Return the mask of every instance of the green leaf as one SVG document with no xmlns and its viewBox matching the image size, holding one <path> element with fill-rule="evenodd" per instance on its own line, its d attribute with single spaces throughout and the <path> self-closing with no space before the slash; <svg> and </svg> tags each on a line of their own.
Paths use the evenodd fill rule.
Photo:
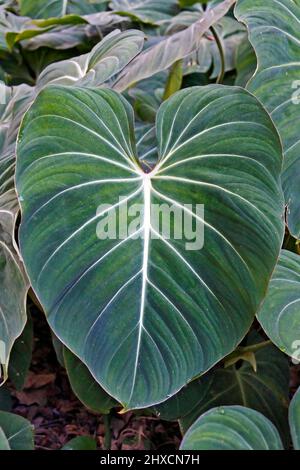
<svg viewBox="0 0 300 470">
<path fill-rule="evenodd" d="M 285 155 L 282 179 L 286 202 L 288 206 L 287 219 L 289 230 L 295 238 L 300 237 L 300 189 L 299 153 L 300 145 L 298 124 L 300 116 L 300 97 L 299 93 L 300 81 L 300 30 L 299 26 L 300 18 L 300 5 L 291 0 L 239 0 L 234 13 L 238 19 L 247 25 L 250 41 L 253 46 L 258 59 L 258 67 L 255 75 L 249 83 L 247 87 L 249 91 L 255 94 L 264 105 L 270 114 L 278 130 L 282 140 Z"/>
<path fill-rule="evenodd" d="M 79 0 L 54 0 L 50 1 L 40 0 L 19 0 L 20 6 L 20 11 L 22 16 L 28 16 L 32 18 L 41 18 L 41 19 L 64 16 L 68 14 L 85 15 L 98 12 L 106 8 L 107 0 L 90 1 L 92 0 L 85 1 Z"/>
<path fill-rule="evenodd" d="M 33 340 L 33 327 L 32 320 L 30 314 L 28 314 L 27 322 L 23 331 L 20 337 L 16 341 L 12 349 L 9 364 L 8 375 L 13 384 L 18 391 L 22 390 L 24 385 L 31 361 L 32 354 Z"/>
<path fill-rule="evenodd" d="M 112 0 L 109 6 L 116 14 L 127 16 L 131 18 L 135 21 L 140 21 L 144 23 L 154 24 L 158 24 L 170 18 L 178 12 L 178 4 L 177 0 Z"/>
<path fill-rule="evenodd" d="M 109 396 L 99 385 L 92 376 L 87 368 L 71 351 L 64 347 L 64 362 L 70 382 L 71 388 L 80 401 L 89 409 L 97 413 L 104 414 L 108 414 L 113 407 L 118 406 L 118 403 Z"/>
<path fill-rule="evenodd" d="M 295 394 L 291 402 L 289 410 L 289 419 L 292 438 L 293 444 L 295 450 L 300 450 L 300 387 Z"/>
<path fill-rule="evenodd" d="M 271 345 L 259 350 L 255 353 L 257 372 L 253 371 L 253 366 L 246 361 L 225 369 L 219 368 L 187 385 L 183 390 L 166 402 L 157 406 L 155 411 L 162 419 L 171 420 L 180 420 L 180 426 L 184 433 L 199 416 L 213 407 L 227 405 L 240 405 L 248 407 L 260 412 L 270 419 L 279 431 L 286 445 L 288 446 L 288 436 L 289 432 L 287 418 L 287 412 L 289 397 L 289 363 L 285 355 L 275 347 Z M 246 345 L 260 344 L 261 338 L 256 334 L 251 333 Z"/>
<path fill-rule="evenodd" d="M 24 118 L 19 135 L 16 182 L 23 216 L 20 232 L 21 251 L 33 288 L 45 311 L 52 330 L 86 365 L 103 388 L 126 408 L 141 408 L 158 403 L 175 393 L 191 379 L 207 370 L 236 347 L 248 330 L 266 290 L 283 239 L 283 205 L 279 178 L 282 156 L 279 138 L 268 115 L 258 101 L 244 89 L 214 85 L 183 90 L 174 95 L 160 107 L 157 117 L 157 131 L 159 162 L 149 175 L 143 172 L 137 159 L 133 131 L 133 110 L 126 100 L 113 91 L 51 86 L 42 91 Z M 151 204 L 173 205 L 195 219 L 199 231 L 205 230 L 205 246 L 197 237 L 198 246 L 187 245 L 188 239 L 169 237 L 157 225 L 151 213 Z M 142 219 L 126 233 L 99 240 L 99 222 L 107 219 L 107 204 L 117 207 L 125 203 L 141 205 Z M 205 205 L 205 220 L 182 205 Z M 119 227 L 127 232 L 127 222 Z"/>
<path fill-rule="evenodd" d="M 14 184 L 15 156 L 15 152 L 16 140 L 21 120 L 25 112 L 32 101 L 34 92 L 32 87 L 23 84 L 15 87 L 5 87 L 6 95 L 5 103 L 0 109 L 0 196 L 3 195 L 3 199 L 7 199 L 4 195 L 7 191 L 13 192 Z M 0 201 L 0 209 L 7 205 L 7 202 Z"/>
<path fill-rule="evenodd" d="M 251 409 L 239 406 L 232 406 L 230 407 L 224 407 L 214 408 L 202 415 L 192 426 L 185 435 L 180 447 L 181 450 L 284 450 L 278 432 L 273 424 L 260 413 Z"/>
<path fill-rule="evenodd" d="M 22 417 L 15 414 L 0 411 L 0 450 L 33 450 L 34 446 L 33 437 L 33 426 L 27 420 Z"/>
<path fill-rule="evenodd" d="M 0 410 L 3 411 L 11 411 L 12 407 L 12 400 L 10 392 L 5 386 L 1 386 L 0 389 Z"/>
<path fill-rule="evenodd" d="M 163 100 L 166 100 L 181 88 L 183 76 L 183 64 L 182 60 L 178 60 L 180 61 L 175 62 L 171 68 L 169 74 L 166 86 L 163 97 Z"/>
<path fill-rule="evenodd" d="M 97 448 L 96 442 L 95 439 L 89 436 L 78 436 L 80 437 L 76 437 L 68 442 L 62 449 L 63 450 L 78 450 L 76 451 L 83 450 L 96 450 Z"/>
<path fill-rule="evenodd" d="M 123 91 L 129 87 L 134 83 L 151 76 L 172 66 L 175 62 L 188 56 L 197 50 L 200 46 L 203 35 L 216 23 L 226 14 L 236 0 L 225 0 L 219 5 L 203 14 L 203 16 L 189 27 L 159 42 L 146 50 L 137 57 L 124 69 L 114 87 L 118 91 Z"/>
<path fill-rule="evenodd" d="M 21 334 L 27 321 L 26 308 L 26 302 L 28 287 L 28 283 L 22 269 L 18 254 L 14 249 L 15 245 L 13 239 L 16 214 L 5 209 L 0 209 L 0 225 L 1 229 L 0 238 L 0 284 L 1 288 L 0 307 L 0 363 L 3 368 L 3 380 L 7 379 L 8 364 L 12 348 L 15 341 Z"/>
<path fill-rule="evenodd" d="M 114 30 L 95 46 L 90 53 L 71 59 L 53 63 L 44 69 L 39 78 L 37 84 L 37 89 L 39 90 L 51 83 L 66 85 L 89 86 L 99 86 L 121 70 L 141 51 L 144 41 L 144 34 L 136 30 L 129 30 L 122 32 L 119 30 Z"/>
<path fill-rule="evenodd" d="M 266 333 L 277 346 L 279 349 L 297 360 L 300 359 L 300 283 L 300 257 L 296 254 L 282 249 L 280 257 L 272 278 L 267 295 L 257 316 L 259 321 Z"/>
<path fill-rule="evenodd" d="M 235 82 L 235 85 L 244 87 L 245 88 L 247 84 L 254 74 L 257 66 L 257 61 L 256 57 L 255 52 L 250 42 L 245 38 L 239 45 L 237 51 L 236 64 L 237 74 Z"/>
</svg>

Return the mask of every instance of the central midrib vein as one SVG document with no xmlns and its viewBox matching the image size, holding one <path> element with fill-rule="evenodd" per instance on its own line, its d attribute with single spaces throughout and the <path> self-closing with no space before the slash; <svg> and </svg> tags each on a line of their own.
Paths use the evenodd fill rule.
<svg viewBox="0 0 300 470">
<path fill-rule="evenodd" d="M 138 331 L 138 335 L 136 355 L 133 378 L 132 387 L 129 399 L 129 403 L 133 394 L 137 372 L 138 363 L 140 351 L 142 333 L 144 325 L 144 314 L 145 306 L 146 292 L 148 277 L 148 269 L 149 247 L 150 243 L 151 221 L 151 179 L 150 174 L 144 174 L 143 177 L 144 208 L 144 216 L 143 220 L 144 234 L 143 259 L 142 270 L 142 283 L 141 300 Z"/>
</svg>

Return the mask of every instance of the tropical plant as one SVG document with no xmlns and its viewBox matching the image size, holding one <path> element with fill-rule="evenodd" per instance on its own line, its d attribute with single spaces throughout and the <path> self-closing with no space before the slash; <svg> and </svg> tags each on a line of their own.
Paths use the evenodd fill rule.
<svg viewBox="0 0 300 470">
<path fill-rule="evenodd" d="M 6 0 L 0 3 L 0 350 L 2 385 L 9 379 L 9 389 L 23 390 L 31 361 L 34 318 L 40 311 L 48 321 L 58 360 L 67 373 L 72 391 L 89 410 L 104 417 L 107 426 L 114 411 L 152 414 L 166 421 L 178 421 L 183 435 L 181 450 L 226 449 L 300 449 L 300 389 L 289 388 L 289 378 L 300 358 L 300 188 L 298 123 L 300 116 L 300 0 L 217 0 L 205 1 L 149 0 L 75 1 Z M 0 449 L 33 449 L 33 427 L 23 418 L 13 413 L 7 388 L 0 389 Z M 64 446 L 64 450 L 97 449 L 94 436 L 77 436 Z M 156 206 L 168 213 L 167 225 L 156 217 Z"/>
</svg>

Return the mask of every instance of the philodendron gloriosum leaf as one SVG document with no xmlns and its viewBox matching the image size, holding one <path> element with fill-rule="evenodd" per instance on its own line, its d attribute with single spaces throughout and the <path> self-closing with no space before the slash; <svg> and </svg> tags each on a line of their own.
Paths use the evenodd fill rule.
<svg viewBox="0 0 300 470">
<path fill-rule="evenodd" d="M 113 91 L 50 86 L 42 91 L 24 118 L 19 135 L 16 183 L 23 216 L 20 232 L 21 251 L 34 290 L 44 308 L 53 331 L 87 366 L 100 385 L 127 409 L 146 407 L 162 401 L 176 392 L 192 378 L 205 371 L 236 347 L 248 330 L 265 292 L 281 246 L 283 234 L 283 203 L 279 178 L 282 160 L 280 140 L 270 118 L 258 101 L 241 88 L 213 86 L 186 89 L 174 95 L 161 106 L 157 114 L 158 163 L 149 174 L 142 172 L 135 149 L 133 111 L 127 101 Z M 186 240 L 163 236 L 152 220 L 153 204 L 173 205 L 194 218 L 206 230 L 203 249 L 187 249 Z M 125 204 L 142 204 L 142 220 L 130 234 L 99 240 L 96 226 L 110 210 Z M 183 204 L 202 204 L 205 208 L 204 220 Z M 117 227 L 123 231 L 128 226 L 124 223 Z M 112 206 L 97 209 L 101 203 Z"/>
<path fill-rule="evenodd" d="M 289 420 L 291 433 L 293 444 L 295 450 L 300 450 L 300 389 L 299 387 L 293 398 L 290 405 L 289 412 Z"/>
<path fill-rule="evenodd" d="M 300 360 L 300 256 L 294 253 L 282 249 L 280 257 L 271 281 L 267 295 L 258 314 L 258 319 L 266 333 L 277 346 L 287 354 L 297 360 Z"/>
<path fill-rule="evenodd" d="M 300 146 L 299 131 L 300 109 L 300 4 L 292 0 L 239 0 L 236 7 L 235 12 L 237 19 L 246 24 L 249 31 L 249 37 L 258 58 L 258 67 L 254 76 L 247 86 L 248 90 L 256 95 L 268 110 L 278 130 L 282 140 L 284 150 L 283 185 L 286 202 L 288 206 L 287 217 L 288 226 L 293 236 L 300 237 L 300 182 L 299 159 Z"/>
<path fill-rule="evenodd" d="M 141 31 L 135 30 L 129 30 L 122 32 L 116 29 L 108 35 L 94 47 L 90 53 L 71 59 L 54 63 L 45 68 L 39 77 L 37 84 L 37 90 L 41 89 L 50 83 L 55 84 L 85 86 L 99 86 L 121 70 L 141 51 L 144 43 L 144 35 Z"/>
<path fill-rule="evenodd" d="M 202 415 L 192 426 L 185 435 L 180 447 L 181 450 L 283 450 L 283 446 L 278 432 L 272 423 L 260 413 L 251 409 L 239 406 L 230 406 L 224 407 L 214 408 Z"/>
<path fill-rule="evenodd" d="M 200 19 L 184 30 L 170 36 L 151 47 L 147 49 L 132 61 L 124 70 L 114 85 L 115 90 L 119 91 L 123 91 L 128 88 L 134 83 L 149 77 L 170 67 L 177 61 L 183 59 L 199 49 L 203 35 L 226 14 L 235 2 L 235 0 L 224 0 L 222 3 L 213 8 L 206 11 Z"/>
</svg>

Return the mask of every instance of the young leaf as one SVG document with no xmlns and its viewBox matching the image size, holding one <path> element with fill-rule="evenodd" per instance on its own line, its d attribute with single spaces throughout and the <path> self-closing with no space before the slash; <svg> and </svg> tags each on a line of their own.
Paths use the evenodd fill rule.
<svg viewBox="0 0 300 470">
<path fill-rule="evenodd" d="M 295 394 L 291 402 L 289 410 L 289 419 L 292 438 L 293 444 L 295 450 L 300 450 L 300 387 Z"/>
<path fill-rule="evenodd" d="M 64 355 L 64 362 L 70 382 L 71 388 L 80 401 L 89 409 L 97 413 L 104 414 L 108 414 L 113 407 L 118 406 L 118 403 L 109 396 L 99 385 L 92 376 L 87 368 L 71 351 L 64 347 L 63 357 Z"/>
<path fill-rule="evenodd" d="M 244 89 L 214 85 L 183 90 L 174 95 L 160 107 L 157 117 L 157 131 L 159 162 L 149 175 L 142 171 L 136 154 L 133 133 L 133 110 L 126 100 L 113 91 L 51 86 L 42 91 L 24 119 L 19 135 L 16 182 L 23 215 L 20 231 L 21 252 L 33 287 L 46 313 L 53 331 L 87 366 L 100 385 L 127 408 L 141 408 L 158 403 L 175 393 L 191 379 L 206 370 L 234 349 L 246 333 L 263 298 L 278 255 L 283 236 L 283 204 L 279 178 L 282 157 L 280 142 L 272 122 L 260 103 Z M 196 220 L 199 237 L 191 247 L 185 237 L 165 236 L 153 220 L 152 205 L 173 205 Z M 135 229 L 121 222 L 120 232 L 104 237 L 98 226 L 100 219 L 124 204 L 140 204 L 142 216 Z M 205 219 L 185 207 L 187 203 L 194 207 L 205 205 Z M 205 244 L 202 248 L 201 229 L 205 230 Z M 270 242 L 266 251 L 266 239 Z"/>
<path fill-rule="evenodd" d="M 300 20 L 300 5 L 291 0 L 239 0 L 235 10 L 235 14 L 238 20 L 246 24 L 249 31 L 249 38 L 258 59 L 258 67 L 254 76 L 247 86 L 248 90 L 256 95 L 267 109 L 279 131 L 282 141 L 284 150 L 283 185 L 286 202 L 288 206 L 287 219 L 289 230 L 295 238 L 300 237 L 300 195 L 299 191 L 300 185 L 299 154 L 300 146 L 298 122 L 300 117 Z"/>
<path fill-rule="evenodd" d="M 114 87 L 118 91 L 123 91 L 128 88 L 134 83 L 151 76 L 172 66 L 175 62 L 188 56 L 194 52 L 199 48 L 201 40 L 205 32 L 206 32 L 226 14 L 236 0 L 224 0 L 222 3 L 204 13 L 202 17 L 188 28 L 173 35 L 159 42 L 155 45 L 147 49 L 128 65 L 121 74 Z"/>
<path fill-rule="evenodd" d="M 55 84 L 85 86 L 99 86 L 124 68 L 142 49 L 144 42 L 144 34 L 136 30 L 129 30 L 122 32 L 117 29 L 108 35 L 93 48 L 91 52 L 72 59 L 53 63 L 44 69 L 39 78 L 37 84 L 38 91 L 50 83 Z"/>
<path fill-rule="evenodd" d="M 300 256 L 294 253 L 282 249 L 280 257 L 272 278 L 267 295 L 257 316 L 259 321 L 266 333 L 277 346 L 284 352 L 292 357 L 296 360 L 300 360 Z"/>
<path fill-rule="evenodd" d="M 180 447 L 181 450 L 284 450 L 278 432 L 273 424 L 260 413 L 251 409 L 239 406 L 229 406 L 225 407 L 214 408 L 202 415 L 192 426 L 187 432 L 184 437 Z"/>
<path fill-rule="evenodd" d="M 0 411 L 0 450 L 33 450 L 34 446 L 33 437 L 33 427 L 29 421 L 18 415 L 6 412 Z"/>
</svg>

